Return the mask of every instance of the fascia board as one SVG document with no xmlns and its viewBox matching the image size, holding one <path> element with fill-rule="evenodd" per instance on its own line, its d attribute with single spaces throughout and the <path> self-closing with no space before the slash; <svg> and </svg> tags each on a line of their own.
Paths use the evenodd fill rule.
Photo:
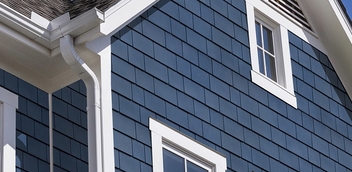
<svg viewBox="0 0 352 172">
<path fill-rule="evenodd" d="M 148 9 L 153 5 L 159 1 L 160 0 L 123 0 L 123 1 L 110 8 L 110 9 L 105 12 L 105 22 L 101 24 L 101 32 L 105 35 L 113 34 L 125 26 L 137 17 Z"/>
<path fill-rule="evenodd" d="M 0 24 L 0 32 L 1 32 L 25 44 L 34 49 L 35 49 L 42 54 L 48 56 L 50 55 L 50 51 L 48 49 L 37 43 L 25 36 L 17 32 L 12 29 L 1 23 Z"/>
<path fill-rule="evenodd" d="M 339 3 L 335 0 L 331 1 L 328 1 L 330 4 L 332 8 L 335 13 L 337 18 L 344 30 L 351 43 L 352 43 L 352 29 L 349 21 L 347 17 L 341 7 Z"/>
</svg>

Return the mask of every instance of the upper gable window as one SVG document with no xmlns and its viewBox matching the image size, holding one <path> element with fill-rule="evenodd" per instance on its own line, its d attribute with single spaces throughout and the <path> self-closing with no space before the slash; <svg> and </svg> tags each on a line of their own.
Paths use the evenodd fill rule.
<svg viewBox="0 0 352 172">
<path fill-rule="evenodd" d="M 268 17 L 274 14 L 254 8 L 247 0 L 247 14 L 249 38 L 250 42 L 251 55 L 252 69 L 251 73 L 252 81 L 269 92 L 296 108 L 297 106 L 296 98 L 294 94 L 292 74 L 290 54 L 289 47 L 288 32 L 286 28 L 279 24 L 280 22 Z"/>
<path fill-rule="evenodd" d="M 155 172 L 225 172 L 227 168 L 226 163 L 226 159 L 225 157 L 193 140 L 170 128 L 167 126 L 151 118 L 149 120 L 149 127 L 151 131 L 152 141 L 153 170 Z"/>
</svg>

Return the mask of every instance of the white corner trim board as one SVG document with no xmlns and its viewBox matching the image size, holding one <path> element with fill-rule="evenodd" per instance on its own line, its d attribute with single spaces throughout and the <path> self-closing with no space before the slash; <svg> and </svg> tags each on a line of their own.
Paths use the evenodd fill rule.
<svg viewBox="0 0 352 172">
<path fill-rule="evenodd" d="M 18 107 L 18 96 L 0 87 L 0 140 L 0 144 L 1 148 L 0 151 L 0 171 L 4 171 L 2 172 L 9 171 L 15 171 L 16 169 L 16 110 Z"/>
<path fill-rule="evenodd" d="M 103 161 L 104 171 L 109 172 L 115 170 L 114 159 L 114 149 L 113 120 L 112 104 L 111 83 L 111 36 L 102 36 L 92 41 L 87 43 L 86 46 L 91 50 L 99 55 L 101 60 L 100 63 L 100 72 L 97 76 L 101 82 L 100 89 L 101 87 L 101 111 L 102 117 L 101 115 L 102 127 L 102 139 L 104 140 L 102 144 L 103 148 Z"/>
<path fill-rule="evenodd" d="M 184 135 L 174 130 L 152 118 L 149 118 L 149 129 L 151 130 L 152 144 L 152 152 L 153 168 L 153 172 L 163 172 L 163 148 L 169 145 L 173 145 L 179 150 L 185 151 L 187 155 L 188 154 L 192 154 L 194 158 L 200 161 L 206 162 L 207 164 L 211 166 L 212 172 L 225 172 L 227 168 L 226 159 L 225 157 L 207 147 L 206 147 Z"/>
</svg>

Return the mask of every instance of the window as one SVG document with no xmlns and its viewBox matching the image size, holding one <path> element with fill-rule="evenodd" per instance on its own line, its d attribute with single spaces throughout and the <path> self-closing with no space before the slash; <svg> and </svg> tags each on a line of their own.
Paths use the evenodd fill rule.
<svg viewBox="0 0 352 172">
<path fill-rule="evenodd" d="M 187 137 L 159 122 L 154 119 L 150 118 L 149 121 L 149 127 L 151 131 L 152 139 L 153 170 L 155 172 L 225 172 L 226 168 L 226 159 L 225 157 L 193 140 Z"/>
<path fill-rule="evenodd" d="M 277 82 L 276 73 L 276 64 L 274 44 L 273 33 L 273 29 L 268 26 L 262 22 L 258 19 L 255 22 L 256 31 L 257 47 L 258 54 L 259 70 L 261 73 L 276 82 Z"/>
<path fill-rule="evenodd" d="M 292 74 L 289 46 L 288 33 L 287 29 L 271 18 L 263 14 L 271 14 L 268 16 L 281 16 L 281 15 L 261 1 L 257 0 L 246 1 L 249 38 L 250 42 L 251 56 L 252 69 L 251 73 L 252 81 L 275 96 L 281 99 L 292 106 L 297 108 L 296 98 L 294 94 Z M 256 8 L 250 3 L 255 3 L 258 8 Z"/>
<path fill-rule="evenodd" d="M 18 96 L 0 87 L 0 143 L 1 146 L 0 151 L 0 171 L 15 171 L 16 161 L 16 125 L 16 110 L 18 106 Z"/>
</svg>

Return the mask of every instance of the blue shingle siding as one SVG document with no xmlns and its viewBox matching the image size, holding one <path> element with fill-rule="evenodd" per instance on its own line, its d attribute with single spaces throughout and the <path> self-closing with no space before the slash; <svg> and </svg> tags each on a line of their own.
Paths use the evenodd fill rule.
<svg viewBox="0 0 352 172">
<path fill-rule="evenodd" d="M 18 170 L 35 171 L 49 171 L 49 141 L 48 118 L 48 98 L 47 94 L 37 88 L 7 72 L 1 69 L 0 70 L 0 86 L 18 95 L 19 106 L 16 115 L 16 154 L 19 161 L 16 161 L 16 167 Z"/>
<path fill-rule="evenodd" d="M 53 93 L 53 130 L 54 152 L 54 165 L 57 170 L 66 171 L 86 171 L 88 168 L 88 156 L 87 133 L 86 101 L 86 89 L 84 84 L 81 80 L 68 86 Z"/>
<path fill-rule="evenodd" d="M 152 170 L 150 132 L 148 128 L 148 118 L 152 117 L 185 134 L 227 157 L 228 171 L 321 171 L 352 170 L 351 163 L 352 123 L 349 117 L 352 112 L 352 104 L 326 55 L 316 49 L 293 34 L 289 33 L 290 48 L 295 92 L 297 98 L 298 110 L 292 107 L 253 83 L 250 76 L 251 64 L 249 51 L 245 0 L 210 1 L 206 0 L 162 0 L 112 37 L 112 80 L 113 110 L 115 141 L 115 165 L 117 171 L 148 171 Z"/>
<path fill-rule="evenodd" d="M 18 158 L 16 161 L 16 169 L 23 171 L 50 171 L 49 166 L 49 109 L 48 94 L 45 92 L 5 71 L 0 68 L 0 86 L 8 90 L 13 92 L 19 96 L 19 107 L 16 114 L 16 154 Z M 54 136 L 54 159 L 55 171 L 88 171 L 87 136 L 86 125 L 87 127 L 87 120 L 85 110 L 86 106 L 85 89 L 83 82 L 77 82 L 56 92 L 53 94 Z M 80 130 L 75 129 L 80 127 Z"/>
</svg>

